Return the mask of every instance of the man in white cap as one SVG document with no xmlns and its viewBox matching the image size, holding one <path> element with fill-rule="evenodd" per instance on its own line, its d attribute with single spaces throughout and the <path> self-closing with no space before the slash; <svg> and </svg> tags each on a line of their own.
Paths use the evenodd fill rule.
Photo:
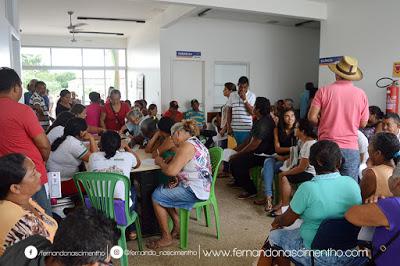
<svg viewBox="0 0 400 266">
<path fill-rule="evenodd" d="M 352 81 L 358 81 L 362 79 L 363 75 L 361 71 L 358 67 L 358 60 L 349 56 L 343 56 L 341 60 L 336 64 L 332 64 L 328 65 L 329 69 L 335 74 L 336 78 L 335 82 L 319 89 L 315 96 L 308 114 L 308 118 L 313 124 L 318 125 L 318 136 L 319 140 L 328 140 L 336 142 L 339 146 L 343 155 L 344 161 L 340 170 L 341 174 L 352 177 L 358 182 L 358 172 L 360 160 L 358 144 L 357 130 L 366 126 L 369 116 L 369 111 L 368 98 L 363 90 L 354 86 Z"/>
</svg>

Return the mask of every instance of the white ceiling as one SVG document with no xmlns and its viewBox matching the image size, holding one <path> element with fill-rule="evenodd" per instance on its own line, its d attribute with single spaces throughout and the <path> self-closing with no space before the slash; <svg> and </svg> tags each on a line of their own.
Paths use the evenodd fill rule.
<svg viewBox="0 0 400 266">
<path fill-rule="evenodd" d="M 241 21 L 257 23 L 270 24 L 285 26 L 289 26 L 293 27 L 297 24 L 307 21 L 306 19 L 301 19 L 290 17 L 280 16 L 267 14 L 263 13 L 259 13 L 243 11 L 220 9 L 213 8 L 202 16 L 204 18 L 220 19 Z M 315 21 L 310 23 L 306 23 L 301 26 L 302 27 L 312 28 L 319 29 L 320 25 L 319 21 Z"/>
<path fill-rule="evenodd" d="M 72 23 L 87 23 L 88 25 L 79 28 L 80 30 L 91 31 L 121 32 L 128 36 L 144 25 L 133 22 L 118 22 L 87 20 L 76 20 L 77 16 L 104 17 L 138 19 L 143 19 L 148 22 L 161 13 L 171 5 L 148 0 L 22 0 L 20 10 L 20 18 L 22 34 L 41 35 L 70 35 L 68 28 L 69 22 L 69 17 L 66 11 L 74 11 L 72 18 Z M 103 37 L 106 35 L 89 35 L 92 36 L 99 36 Z M 118 36 L 110 35 L 114 38 Z M 123 35 L 121 38 L 127 37 Z"/>
</svg>

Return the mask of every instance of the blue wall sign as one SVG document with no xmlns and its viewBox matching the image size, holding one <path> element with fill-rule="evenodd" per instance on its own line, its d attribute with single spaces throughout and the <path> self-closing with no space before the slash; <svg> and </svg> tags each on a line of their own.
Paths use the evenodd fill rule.
<svg viewBox="0 0 400 266">
<path fill-rule="evenodd" d="M 177 57 L 194 58 L 200 58 L 201 56 L 201 52 L 195 51 L 176 51 L 176 55 Z"/>
<path fill-rule="evenodd" d="M 332 57 L 320 58 L 319 60 L 319 64 L 322 65 L 326 65 L 335 63 L 339 62 L 342 58 L 344 56 L 334 56 L 336 57 Z"/>
</svg>

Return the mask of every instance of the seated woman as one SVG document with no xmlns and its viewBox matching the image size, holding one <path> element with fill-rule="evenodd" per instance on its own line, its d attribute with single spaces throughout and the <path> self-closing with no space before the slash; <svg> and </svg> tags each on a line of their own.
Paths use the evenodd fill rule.
<svg viewBox="0 0 400 266">
<path fill-rule="evenodd" d="M 273 248 L 280 248 L 286 251 L 294 250 L 311 249 L 311 245 L 319 227 L 322 221 L 329 218 L 338 218 L 343 217 L 346 211 L 351 207 L 361 203 L 360 188 L 353 178 L 346 176 L 341 176 L 338 170 L 341 164 L 342 158 L 341 152 L 339 147 L 336 143 L 326 140 L 322 140 L 313 145 L 310 152 L 310 162 L 315 168 L 317 175 L 311 180 L 303 183 L 296 191 L 288 209 L 283 215 L 276 217 L 272 224 L 272 228 L 268 238 L 263 247 L 264 251 Z M 355 258 L 343 256 L 339 257 L 331 256 L 315 256 L 315 265 L 353 265 L 350 263 Z M 275 258 L 273 257 L 266 257 L 262 254 L 257 265 L 275 265 L 278 259 L 281 265 L 289 265 L 288 258 L 284 257 Z M 297 265 L 311 265 L 311 260 L 310 256 L 294 256 L 290 258 L 295 261 Z M 299 218 L 303 220 L 301 227 L 293 230 L 283 228 L 292 224 Z"/>
<path fill-rule="evenodd" d="M 249 172 L 250 168 L 263 165 L 265 158 L 266 157 L 254 155 L 263 153 L 268 154 L 274 154 L 273 137 L 273 132 L 275 125 L 270 115 L 270 103 L 268 99 L 264 97 L 257 97 L 254 106 L 254 113 L 256 117 L 256 122 L 254 122 L 252 129 L 250 133 L 250 138 L 238 147 L 237 148 L 237 153 L 231 156 L 229 161 L 231 173 L 235 180 L 233 185 L 241 186 L 245 191 L 237 198 L 244 199 L 254 197 L 256 196 L 257 190 L 253 182 L 250 178 Z"/>
<path fill-rule="evenodd" d="M 257 205 L 265 205 L 265 211 L 270 212 L 272 209 L 272 187 L 273 179 L 275 175 L 279 170 L 285 160 L 289 158 L 290 147 L 297 145 L 297 141 L 296 137 L 294 133 L 294 129 L 296 124 L 296 119 L 295 114 L 293 109 L 288 109 L 283 112 L 283 116 L 279 120 L 278 126 L 274 128 L 274 145 L 275 151 L 278 156 L 274 158 L 269 158 L 265 159 L 263 169 L 264 188 L 265 198 L 253 202 Z"/>
<path fill-rule="evenodd" d="M 63 195 L 69 195 L 78 193 L 72 178 L 75 173 L 79 171 L 79 167 L 82 162 L 88 162 L 91 153 L 98 151 L 96 142 L 91 134 L 87 132 L 87 125 L 84 119 L 75 117 L 68 121 L 65 127 L 63 136 L 55 140 L 51 147 L 51 152 L 48 160 L 46 164 L 46 167 L 49 172 L 60 172 L 62 192 Z M 89 141 L 89 149 L 84 145 L 83 141 Z"/>
<path fill-rule="evenodd" d="M 143 117 L 144 117 L 142 113 L 138 108 L 134 107 L 131 111 L 128 112 L 126 116 L 127 122 L 120 130 L 120 134 L 122 134 L 128 131 L 130 135 L 135 136 L 139 135 L 140 133 L 140 123 L 143 119 Z"/>
<path fill-rule="evenodd" d="M 100 151 L 92 153 L 90 156 L 87 170 L 94 172 L 110 172 L 124 175 L 129 178 L 132 168 L 138 168 L 140 165 L 140 160 L 127 144 L 123 144 L 122 147 L 125 151 L 118 151 L 121 147 L 121 137 L 116 131 L 107 131 L 102 134 L 100 142 Z M 120 180 L 116 185 L 114 193 L 114 198 L 124 200 L 125 198 L 125 190 L 124 185 Z M 131 210 L 135 210 L 136 194 L 133 184 L 130 189 L 130 201 L 129 203 Z M 133 227 L 128 227 L 128 238 L 132 240 L 137 238 Z"/>
<path fill-rule="evenodd" d="M 72 113 L 68 111 L 64 111 L 59 114 L 56 119 L 46 132 L 48 138 L 51 145 L 58 138 L 62 136 L 64 133 L 64 129 L 67 122 L 71 119 L 75 117 L 76 116 Z"/>
<path fill-rule="evenodd" d="M 368 140 L 376 133 L 382 132 L 382 122 L 384 114 L 378 106 L 369 106 L 369 117 L 367 126 L 365 128 L 361 128 L 360 131 L 366 136 Z"/>
<path fill-rule="evenodd" d="M 159 121 L 158 116 L 158 112 L 157 105 L 155 104 L 150 104 L 148 108 L 148 116 L 156 120 L 157 123 Z"/>
<path fill-rule="evenodd" d="M 397 162 L 397 156 L 400 149 L 400 142 L 394 134 L 381 132 L 373 136 L 370 140 L 368 149 L 369 157 L 369 163 L 371 166 L 363 171 L 363 177 L 360 184 L 362 197 L 363 201 L 373 195 L 388 197 L 393 196 L 389 189 L 388 182 L 389 177 L 392 175 L 394 167 Z"/>
<path fill-rule="evenodd" d="M 145 151 L 147 153 L 152 153 L 154 159 L 159 155 L 165 159 L 164 153 L 171 151 L 176 152 L 176 147 L 171 137 L 171 129 L 175 122 L 170 118 L 166 117 L 162 117 L 158 123 L 158 130 L 151 139 L 146 146 Z"/>
<path fill-rule="evenodd" d="M 210 157 L 207 149 L 197 138 L 199 131 L 195 121 L 191 120 L 183 120 L 172 127 L 171 131 L 173 140 L 177 148 L 176 156 L 167 164 L 161 156 L 155 158 L 156 164 L 160 166 L 163 173 L 168 176 L 174 177 L 168 185 L 158 187 L 153 193 L 152 197 L 153 201 L 153 205 L 161 231 L 161 238 L 156 241 L 147 243 L 148 248 L 154 249 L 171 245 L 174 238 L 178 237 L 179 233 L 179 218 L 176 208 L 181 208 L 190 210 L 197 201 L 209 199 L 212 178 Z M 171 233 L 168 228 L 168 215 L 171 217 L 174 225 Z"/>
<path fill-rule="evenodd" d="M 40 235 L 52 242 L 57 228 L 57 223 L 52 217 L 48 216 L 45 212 L 36 202 L 32 200 L 32 196 L 41 189 L 40 174 L 36 169 L 34 164 L 31 159 L 21 154 L 14 153 L 0 157 L 0 174 L 1 178 L 0 187 L 0 245 L 0 257 L 5 250 L 16 243 L 33 235 Z"/>
<path fill-rule="evenodd" d="M 366 204 L 362 205 L 354 206 L 346 212 L 345 217 L 349 222 L 357 226 L 363 226 L 376 227 L 374 233 L 372 241 L 372 252 L 373 264 L 369 265 L 385 266 L 398 264 L 394 262 L 400 260 L 400 232 L 400 217 L 399 213 L 400 207 L 400 164 L 397 164 L 392 176 L 388 179 L 388 185 L 393 197 L 389 197 L 387 198 L 375 195 L 366 200 Z M 381 251 L 382 246 L 385 246 L 385 252 Z"/>
<path fill-rule="evenodd" d="M 157 130 L 157 123 L 155 119 L 151 118 L 147 118 L 140 122 L 140 134 L 134 137 L 131 137 L 131 140 L 130 145 L 140 145 L 141 148 L 144 148 L 153 136 L 156 134 Z"/>
<path fill-rule="evenodd" d="M 70 112 L 72 112 L 75 116 L 86 120 L 87 115 L 85 106 L 81 104 L 74 104 L 72 107 Z M 105 129 L 98 127 L 88 125 L 88 129 L 87 131 L 92 134 L 97 134 L 101 133 L 106 130 Z"/>
<path fill-rule="evenodd" d="M 314 128 L 311 124 L 307 119 L 301 119 L 297 124 L 295 128 L 295 134 L 301 144 L 300 143 L 299 161 L 298 165 L 288 170 L 279 173 L 279 185 L 281 201 L 278 205 L 274 207 L 271 213 L 272 216 L 281 215 L 288 207 L 292 191 L 291 184 L 299 184 L 310 180 L 314 177 L 315 173 L 314 167 L 310 164 L 309 159 L 310 153 L 310 149 L 316 142 L 317 137 Z"/>
</svg>

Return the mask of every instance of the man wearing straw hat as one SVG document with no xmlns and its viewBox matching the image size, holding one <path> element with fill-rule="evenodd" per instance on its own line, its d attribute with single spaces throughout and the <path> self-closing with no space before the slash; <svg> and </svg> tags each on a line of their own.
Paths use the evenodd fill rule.
<svg viewBox="0 0 400 266">
<path fill-rule="evenodd" d="M 363 90 L 354 86 L 352 81 L 360 81 L 363 77 L 362 71 L 358 67 L 358 62 L 355 58 L 348 56 L 343 56 L 341 60 L 336 64 L 332 64 L 328 65 L 329 69 L 335 74 L 336 78 L 335 82 L 319 89 L 316 94 L 308 114 L 308 119 L 313 123 L 318 126 L 318 136 L 319 140 L 328 140 L 336 142 L 340 148 L 344 159 L 340 171 L 342 175 L 346 175 L 352 177 L 358 182 L 358 171 L 360 160 L 357 133 L 358 128 L 362 128 L 366 126 L 369 117 L 368 98 Z"/>
</svg>

